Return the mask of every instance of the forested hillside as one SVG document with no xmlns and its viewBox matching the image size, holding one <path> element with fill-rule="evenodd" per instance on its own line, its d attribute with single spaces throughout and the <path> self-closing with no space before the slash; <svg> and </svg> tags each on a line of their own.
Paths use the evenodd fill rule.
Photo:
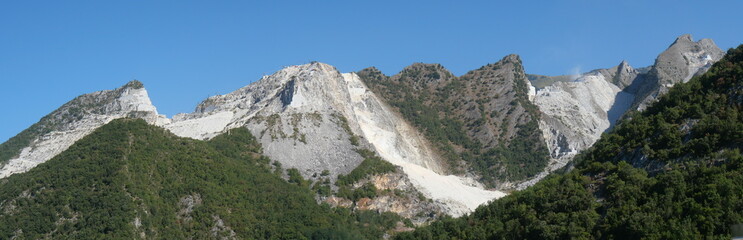
<svg viewBox="0 0 743 240">
<path fill-rule="evenodd" d="M 743 157 L 740 150 L 743 143 L 743 45 L 731 50 L 705 74 L 686 83 L 679 83 L 644 112 L 631 115 L 629 119 L 622 122 L 611 132 L 605 135 L 591 148 L 577 157 L 575 169 L 567 173 L 551 176 L 531 187 L 495 201 L 462 218 L 442 220 L 412 232 L 398 235 L 396 239 L 563 239 L 567 238 L 590 239 L 730 239 L 730 225 L 743 223 Z"/>
<path fill-rule="evenodd" d="M 396 214 L 361 211 L 352 212 L 344 208 L 334 208 L 316 204 L 315 195 L 297 173 L 288 183 L 279 176 L 284 172 L 270 164 L 268 158 L 261 156 L 261 147 L 245 128 L 234 129 L 209 141 L 201 141 L 177 137 L 160 128 L 147 124 L 144 120 L 120 119 L 107 124 L 76 143 L 66 151 L 26 173 L 13 175 L 0 181 L 0 239 L 10 239 L 15 236 L 24 239 L 53 238 L 89 239 L 146 238 L 179 239 L 237 238 L 244 239 L 378 239 L 401 220 Z"/>
</svg>

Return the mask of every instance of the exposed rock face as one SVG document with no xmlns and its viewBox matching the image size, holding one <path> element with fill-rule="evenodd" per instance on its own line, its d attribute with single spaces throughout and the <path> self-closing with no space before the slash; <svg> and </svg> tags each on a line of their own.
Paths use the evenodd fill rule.
<svg viewBox="0 0 743 240">
<path fill-rule="evenodd" d="M 366 86 L 355 73 L 348 73 L 343 75 L 347 82 L 353 108 L 353 115 L 350 119 L 354 119 L 359 125 L 361 132 L 361 136 L 373 145 L 373 146 L 382 157 L 395 164 L 400 165 L 413 164 L 424 168 L 438 174 L 443 174 L 448 173 L 442 165 L 440 157 L 432 150 L 427 140 L 415 129 L 389 109 L 374 93 L 368 90 Z M 407 169 L 403 166 L 403 170 Z"/>
<path fill-rule="evenodd" d="M 581 150 L 591 146 L 600 136 L 603 132 L 616 122 L 621 115 L 629 108 L 634 98 L 633 94 L 621 90 L 630 85 L 637 79 L 640 73 L 629 65 L 626 61 L 622 61 L 619 65 L 608 69 L 599 69 L 578 76 L 575 80 L 567 81 L 559 81 L 538 91 L 534 101 L 543 114 L 540 125 L 550 149 L 550 154 L 553 159 L 563 159 L 563 164 L 552 164 L 551 168 L 564 166 L 564 161 L 570 158 Z"/>
<path fill-rule="evenodd" d="M 710 39 L 702 39 L 695 43 L 689 34 L 679 36 L 669 48 L 659 55 L 649 73 L 645 82 L 638 87 L 637 98 L 634 104 L 638 110 L 644 109 L 655 100 L 658 96 L 663 94 L 676 83 L 689 81 L 692 77 L 706 72 L 712 64 L 718 61 L 724 56 L 725 52 L 718 48 L 714 42 Z"/>
<path fill-rule="evenodd" d="M 595 75 L 600 74 L 604 77 L 606 81 L 610 82 L 621 89 L 623 89 L 632 84 L 637 78 L 640 72 L 629 65 L 626 61 L 622 61 L 619 65 L 608 69 L 601 69 L 592 71 L 585 75 Z"/>
<path fill-rule="evenodd" d="M 533 179 L 520 184 L 518 188 L 522 189 L 535 183 L 549 173 L 566 165 L 577 153 L 589 147 L 600 138 L 601 134 L 613 124 L 621 114 L 615 113 L 624 113 L 629 107 L 633 99 L 633 95 L 622 91 L 619 87 L 611 83 L 611 78 L 607 79 L 601 72 L 597 71 L 583 75 L 572 82 L 557 82 L 552 85 L 538 91 L 534 102 L 540 109 L 543 115 L 539 125 L 550 151 L 551 161 L 545 170 Z"/>
<path fill-rule="evenodd" d="M 360 132 L 358 124 L 352 119 L 353 111 L 346 81 L 343 76 L 331 66 L 319 62 L 305 65 L 288 67 L 247 86 L 228 94 L 210 97 L 198 105 L 194 113 L 177 115 L 170 124 L 163 126 L 177 135 L 199 139 L 207 139 L 232 128 L 247 126 L 263 145 L 264 154 L 282 163 L 284 168 L 298 168 L 306 178 L 327 169 L 334 176 L 338 174 L 346 174 L 355 168 L 364 159 L 354 151 L 356 147 L 350 140 L 354 133 Z"/>
<path fill-rule="evenodd" d="M 163 126 L 179 136 L 206 139 L 232 128 L 246 126 L 259 140 L 263 146 L 264 154 L 280 162 L 285 168 L 297 168 L 307 178 L 328 169 L 332 180 L 339 174 L 347 174 L 364 160 L 354 149 L 360 148 L 372 148 L 384 159 L 401 167 L 414 186 L 426 196 L 444 204 L 451 214 L 458 215 L 471 211 L 479 205 L 505 194 L 495 191 L 488 191 L 472 179 L 455 176 L 447 176 L 439 157 L 431 148 L 426 139 L 393 112 L 371 92 L 355 73 L 342 74 L 330 65 L 318 63 L 289 67 L 229 94 L 211 97 L 200 104 L 194 113 L 177 115 L 172 122 Z"/>
<path fill-rule="evenodd" d="M 372 199 L 366 198 L 361 198 L 355 203 L 347 199 L 335 197 L 329 197 L 323 201 L 333 206 L 351 208 L 355 210 L 372 210 L 386 212 L 392 212 L 409 219 L 414 223 L 419 225 L 435 219 L 443 212 L 447 212 L 451 213 L 453 211 L 443 208 L 447 205 L 439 202 L 429 201 L 420 197 L 421 192 L 419 192 L 404 173 L 396 171 L 396 172 L 372 176 L 356 183 L 353 187 L 358 188 L 370 183 L 376 187 L 382 193 Z M 455 215 L 460 215 L 467 212 L 465 208 L 464 212 L 452 214 Z"/>
<path fill-rule="evenodd" d="M 96 92 L 79 96 L 43 118 L 37 123 L 14 138 L 3 144 L 8 146 L 15 143 L 15 147 L 20 147 L 18 153 L 5 161 L 0 160 L 0 179 L 12 174 L 24 172 L 50 159 L 65 150 L 75 142 L 85 136 L 114 119 L 126 117 L 135 117 L 142 118 L 152 124 L 161 124 L 168 121 L 164 116 L 158 115 L 156 109 L 152 104 L 145 89 L 139 81 L 132 81 L 117 89 Z"/>
<path fill-rule="evenodd" d="M 183 197 L 179 200 L 178 205 L 180 208 L 176 214 L 177 219 L 185 221 L 189 221 L 193 219 L 191 215 L 194 209 L 202 204 L 202 199 L 200 194 L 197 193 L 189 195 Z"/>
<path fill-rule="evenodd" d="M 492 187 L 508 188 L 508 184 L 522 179 L 539 171 L 547 163 L 547 148 L 538 129 L 539 111 L 530 101 L 535 95 L 535 88 L 527 81 L 520 59 L 517 55 L 509 55 L 496 63 L 487 65 L 459 77 L 454 76 L 439 64 L 429 64 L 417 63 L 407 67 L 394 76 L 386 76 L 374 68 L 363 69 L 359 74 L 366 84 L 373 91 L 434 142 L 435 146 L 445 156 L 449 168 L 458 173 L 468 172 L 478 176 L 480 181 Z M 532 162 L 508 159 L 508 156 L 527 156 Z M 511 147 L 512 142 L 520 143 L 521 148 Z"/>
<path fill-rule="evenodd" d="M 556 81 L 551 85 L 539 90 L 534 101 L 543 114 L 540 128 L 549 147 L 551 159 L 549 166 L 535 178 L 520 184 L 518 188 L 524 188 L 535 183 L 550 172 L 565 166 L 577 153 L 589 147 L 627 111 L 636 109 L 642 110 L 676 83 L 687 81 L 696 75 L 704 73 L 715 62 L 722 58 L 724 54 L 710 39 L 703 39 L 697 42 L 693 42 L 690 35 L 682 35 L 670 47 L 658 56 L 654 65 L 646 72 L 632 68 L 626 61 L 622 61 L 619 65 L 608 69 L 599 69 L 583 74 L 575 80 L 567 81 Z"/>
<path fill-rule="evenodd" d="M 569 75 L 549 76 L 533 74 L 526 74 L 527 79 L 529 80 L 532 86 L 533 86 L 537 89 L 541 89 L 547 86 L 551 85 L 556 82 L 563 81 L 570 81 L 575 80 L 575 79 L 580 76 L 574 75 Z"/>
</svg>

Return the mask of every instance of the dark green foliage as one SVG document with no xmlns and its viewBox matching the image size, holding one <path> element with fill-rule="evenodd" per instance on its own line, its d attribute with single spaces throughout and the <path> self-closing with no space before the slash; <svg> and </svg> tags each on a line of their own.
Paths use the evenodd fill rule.
<svg viewBox="0 0 743 240">
<path fill-rule="evenodd" d="M 354 146 L 359 146 L 359 140 L 358 136 L 354 135 L 352 135 L 349 139 L 350 143 Z"/>
<path fill-rule="evenodd" d="M 289 183 L 293 183 L 299 185 L 297 186 L 305 187 L 309 187 L 310 183 L 310 182 L 304 179 L 298 169 L 294 168 L 291 168 L 287 170 L 288 180 Z"/>
<path fill-rule="evenodd" d="M 594 145 L 596 149 L 585 155 L 585 159 L 596 161 L 619 161 L 618 156 L 640 149 L 652 160 L 665 162 L 684 157 L 690 158 L 705 156 L 722 147 L 740 147 L 743 143 L 743 114 L 741 114 L 741 78 L 743 78 L 743 63 L 736 60 L 742 49 L 731 49 L 726 57 L 713 66 L 706 74 L 689 82 L 677 84 L 644 112 L 629 115 L 632 120 L 619 123 L 614 131 L 604 136 Z"/>
<path fill-rule="evenodd" d="M 486 206 L 481 206 L 471 215 L 458 219 L 445 219 L 433 223 L 427 227 L 421 228 L 411 233 L 405 233 L 396 237 L 399 239 L 449 239 L 453 238 L 466 239 L 553 239 L 584 238 L 588 236 L 599 216 L 594 210 L 595 204 L 591 194 L 583 187 L 588 181 L 586 177 L 574 176 L 561 178 L 548 178 L 536 186 L 500 199 Z"/>
<path fill-rule="evenodd" d="M 499 170 L 496 167 L 505 166 L 504 173 L 499 175 L 493 174 L 483 174 L 482 179 L 486 182 L 492 182 L 503 178 L 510 179 L 520 179 L 524 177 L 530 177 L 544 169 L 545 158 L 548 154 L 547 149 L 543 148 L 535 148 L 532 141 L 527 139 L 535 132 L 540 132 L 536 121 L 531 121 L 521 127 L 517 133 L 517 137 L 513 139 L 508 147 L 502 145 L 489 149 L 485 153 L 471 158 L 476 169 L 487 169 L 494 172 Z M 523 154 L 530 152 L 534 154 Z"/>
<path fill-rule="evenodd" d="M 743 46 L 732 50 L 705 75 L 674 87 L 646 112 L 633 114 L 610 133 L 603 136 L 593 147 L 577 157 L 581 161 L 573 171 L 559 175 L 552 175 L 533 186 L 478 208 L 473 214 L 457 219 L 448 218 L 412 232 L 397 235 L 396 239 L 730 239 L 730 225 L 743 223 L 743 156 L 740 151 L 743 140 L 743 121 L 741 112 L 743 101 Z M 637 161 L 637 154 L 647 155 L 647 160 Z M 632 160 L 635 167 L 624 160 Z M 662 167 L 651 167 L 659 163 Z"/>
<path fill-rule="evenodd" d="M 336 186 L 350 185 L 355 183 L 369 176 L 393 172 L 397 169 L 395 166 L 377 156 L 372 152 L 366 149 L 360 149 L 356 151 L 365 158 L 360 165 L 353 170 L 347 175 L 338 175 L 338 178 L 336 182 Z"/>
<path fill-rule="evenodd" d="M 144 86 L 140 81 L 136 80 L 132 80 L 123 86 L 125 88 L 139 89 L 144 88 Z"/>
<path fill-rule="evenodd" d="M 314 182 L 315 183 L 312 188 L 315 192 L 317 194 L 320 196 L 326 197 L 331 195 L 332 193 L 329 180 L 325 179 L 326 180 Z"/>
<path fill-rule="evenodd" d="M 60 108 L 42 118 L 36 123 L 0 145 L 0 167 L 9 160 L 17 156 L 23 149 L 31 144 L 33 140 L 58 129 L 59 125 L 68 123 L 79 120 L 87 113 L 103 114 L 106 110 L 103 106 L 117 97 L 128 88 L 138 89 L 144 87 L 142 83 L 136 80 L 133 80 L 118 89 L 104 93 L 94 93 L 79 96 L 61 106 Z M 131 114 L 138 114 L 134 112 Z"/>
<path fill-rule="evenodd" d="M 1 144 L 0 145 L 0 167 L 4 164 L 9 160 L 17 156 L 21 152 L 23 148 L 27 146 L 37 137 L 43 134 L 41 131 L 41 126 L 37 123 Z"/>
<path fill-rule="evenodd" d="M 340 186 L 337 194 L 336 195 L 343 198 L 349 199 L 355 202 L 362 198 L 375 198 L 377 195 L 377 188 L 371 183 L 367 183 L 356 189 L 352 189 L 347 185 Z"/>
<path fill-rule="evenodd" d="M 442 95 L 432 94 L 427 88 L 420 91 L 415 89 L 416 79 L 410 76 L 417 73 L 405 72 L 401 73 L 400 81 L 393 81 L 375 69 L 370 69 L 358 73 L 362 80 L 377 94 L 384 98 L 386 102 L 398 110 L 405 119 L 415 125 L 443 154 L 455 171 L 462 160 L 462 156 L 455 149 L 455 145 L 466 146 L 471 149 L 479 147 L 478 143 L 474 142 L 465 134 L 463 121 L 453 118 L 454 114 L 446 105 L 445 100 L 447 96 L 456 91 L 461 91 L 463 85 L 459 82 L 453 82 L 446 85 L 442 91 L 437 92 Z"/>
<path fill-rule="evenodd" d="M 361 222 L 360 217 L 370 215 L 369 219 L 392 219 L 382 214 L 361 212 L 353 213 L 343 209 L 332 209 L 326 205 L 318 205 L 304 179 L 298 178 L 289 170 L 291 184 L 270 172 L 269 160 L 259 155 L 260 147 L 247 130 L 238 128 L 207 142 L 176 137 L 162 129 L 148 125 L 142 120 L 121 119 L 113 121 L 77 142 L 66 151 L 26 173 L 13 175 L 0 181 L 0 239 L 8 239 L 18 233 L 22 239 L 52 238 L 87 239 L 133 239 L 143 234 L 148 238 L 183 239 L 213 239 L 212 231 L 220 218 L 228 229 L 218 232 L 218 236 L 230 236 L 230 230 L 242 239 L 304 239 L 316 236 L 331 236 L 378 239 L 387 228 L 372 222 Z M 196 199 L 189 213 L 186 206 L 187 199 Z"/>
</svg>

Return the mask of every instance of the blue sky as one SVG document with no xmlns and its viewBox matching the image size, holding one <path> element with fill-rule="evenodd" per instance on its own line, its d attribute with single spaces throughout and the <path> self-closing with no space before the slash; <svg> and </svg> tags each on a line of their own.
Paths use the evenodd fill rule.
<svg viewBox="0 0 743 240">
<path fill-rule="evenodd" d="M 13 136 L 74 97 L 85 93 L 118 87 L 133 79 L 143 81 L 159 111 L 170 116 L 182 112 L 191 112 L 198 102 L 211 95 L 229 93 L 285 66 L 320 61 L 333 65 L 343 72 L 357 71 L 373 65 L 389 75 L 394 74 L 413 62 L 441 63 L 457 75 L 495 61 L 512 52 L 521 55 L 526 72 L 535 74 L 558 75 L 614 66 L 624 59 L 635 67 L 646 66 L 679 35 L 689 32 L 695 38 L 712 38 L 723 50 L 743 43 L 743 19 L 739 15 L 743 1 L 593 1 L 413 1 L 266 1 L 262 4 L 255 1 L 20 1 L 0 3 L 0 97 L 3 106 L 0 121 L 0 143 Z"/>
</svg>

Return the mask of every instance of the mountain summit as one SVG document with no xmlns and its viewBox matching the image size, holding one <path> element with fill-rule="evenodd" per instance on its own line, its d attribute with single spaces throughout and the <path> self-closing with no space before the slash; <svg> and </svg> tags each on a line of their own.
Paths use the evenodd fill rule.
<svg viewBox="0 0 743 240">
<path fill-rule="evenodd" d="M 690 77 L 705 73 L 711 65 L 723 57 L 724 53 L 709 39 L 703 39 L 697 42 L 691 41 L 691 35 L 681 35 L 663 52 L 657 58 L 654 65 L 640 70 L 632 68 L 625 60 L 617 66 L 606 69 L 598 69 L 583 74 L 572 80 L 565 80 L 562 76 L 554 77 L 553 83 L 537 91 L 535 102 L 543 114 L 540 127 L 549 147 L 551 159 L 548 167 L 536 177 L 520 185 L 519 188 L 523 188 L 534 183 L 551 172 L 563 167 L 570 162 L 575 155 L 594 144 L 605 131 L 615 125 L 627 111 L 641 110 L 645 108 L 676 83 L 689 81 Z"/>
<path fill-rule="evenodd" d="M 710 39 L 704 39 L 694 42 L 690 34 L 686 34 L 679 37 L 662 53 L 657 57 L 654 64 L 647 75 L 647 79 L 644 83 L 640 85 L 634 105 L 639 109 L 645 109 L 647 105 L 656 100 L 658 96 L 666 93 L 668 88 L 679 82 L 687 82 L 694 76 L 702 74 L 708 70 L 712 64 L 720 60 L 726 54 Z"/>
<path fill-rule="evenodd" d="M 161 124 L 168 121 L 165 117 L 157 113 L 149 98 L 146 90 L 141 82 L 134 80 L 116 89 L 96 92 L 79 96 L 59 108 L 43 118 L 37 123 L 0 145 L 0 178 L 6 177 L 12 174 L 24 172 L 46 161 L 65 150 L 76 141 L 114 119 L 125 117 L 132 117 L 141 118 L 152 124 Z"/>
</svg>

